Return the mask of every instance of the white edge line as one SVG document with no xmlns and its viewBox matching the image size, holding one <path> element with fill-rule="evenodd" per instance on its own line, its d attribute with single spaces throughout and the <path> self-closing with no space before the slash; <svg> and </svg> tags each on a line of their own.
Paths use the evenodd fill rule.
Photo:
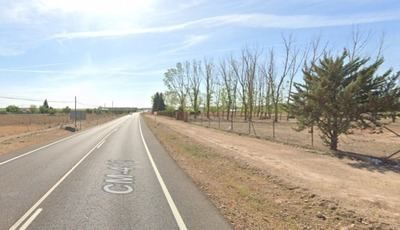
<svg viewBox="0 0 400 230">
<path fill-rule="evenodd" d="M 98 145 L 97 143 L 93 148 L 70 169 L 65 175 L 50 188 L 31 208 L 13 225 L 10 228 L 10 230 L 16 230 L 19 225 L 39 206 L 58 186 L 79 166 L 97 147 Z M 101 140 L 104 140 L 114 132 L 116 131 L 114 129 Z"/>
<path fill-rule="evenodd" d="M 40 208 L 38 209 L 37 209 L 33 215 L 19 228 L 19 230 L 23 230 L 27 229 L 27 228 L 35 219 L 41 212 L 44 209 Z"/>
<path fill-rule="evenodd" d="M 105 142 L 104 138 L 97 146 L 96 148 L 99 149 Z"/>
<path fill-rule="evenodd" d="M 59 143 L 63 141 L 65 141 L 74 137 L 76 137 L 89 131 L 95 128 L 98 128 L 104 125 L 108 124 L 109 123 L 105 123 L 99 126 L 95 126 L 86 130 L 82 132 L 77 133 L 72 135 L 56 141 L 41 147 L 28 152 L 17 156 L 13 158 L 0 162 L 0 166 L 1 166 L 13 161 L 31 154 L 38 151 L 46 148 Z M 109 122 L 115 121 L 119 120 L 117 119 Z"/>
<path fill-rule="evenodd" d="M 180 230 L 187 230 L 187 228 L 175 204 L 163 180 L 159 172 L 151 154 L 149 150 L 146 142 L 144 138 L 141 126 L 140 118 L 140 114 L 139 117 L 139 127 L 142 140 L 148 157 L 150 161 L 154 171 L 163 191 L 171 210 L 174 216 L 178 226 Z"/>
</svg>

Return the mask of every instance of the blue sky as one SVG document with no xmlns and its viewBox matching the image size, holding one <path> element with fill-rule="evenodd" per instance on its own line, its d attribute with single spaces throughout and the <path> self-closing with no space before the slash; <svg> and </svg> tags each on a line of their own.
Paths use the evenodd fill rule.
<svg viewBox="0 0 400 230">
<path fill-rule="evenodd" d="M 176 62 L 207 57 L 216 60 L 236 53 L 246 46 L 256 46 L 267 50 L 273 47 L 279 52 L 282 42 L 281 36 L 292 34 L 298 46 L 303 46 L 312 39 L 320 36 L 323 41 L 329 41 L 329 49 L 340 50 L 351 42 L 351 31 L 357 26 L 363 35 L 370 34 L 370 41 L 364 52 L 371 55 L 376 53 L 381 33 L 385 33 L 384 53 L 386 60 L 385 67 L 400 70 L 400 0 L 252 0 L 189 0 L 183 1 L 131 0 L 0 0 L 0 96 L 40 99 L 47 98 L 54 101 L 71 101 L 76 94 L 81 107 L 107 105 L 114 101 L 114 106 L 131 106 L 146 107 L 150 106 L 150 97 L 157 91 L 165 90 L 162 80 L 164 71 L 168 68 L 174 66 Z M 26 107 L 35 102 L 0 99 L 0 107 L 13 104 Z M 70 104 L 52 103 L 53 107 L 63 107 Z"/>
</svg>

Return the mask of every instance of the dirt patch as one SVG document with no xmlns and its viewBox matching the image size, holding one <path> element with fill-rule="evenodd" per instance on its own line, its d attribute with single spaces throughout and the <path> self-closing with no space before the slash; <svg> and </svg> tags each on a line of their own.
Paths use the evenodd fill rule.
<svg viewBox="0 0 400 230">
<path fill-rule="evenodd" d="M 69 125 L 73 125 L 69 119 L 69 118 L 64 115 L 51 116 L 47 115 L 0 115 L 0 155 L 24 150 L 33 146 L 46 144 L 73 134 L 73 133 L 63 128 Z M 109 121 L 116 117 L 109 115 L 89 115 L 86 121 L 82 121 L 82 123 L 77 125 L 84 130 L 89 128 Z"/>
<path fill-rule="evenodd" d="M 400 229 L 400 176 L 398 172 L 387 169 L 376 170 L 370 164 L 368 168 L 353 165 L 361 162 L 347 159 L 340 159 L 327 155 L 323 152 L 317 152 L 242 136 L 196 126 L 162 117 L 156 118 L 159 125 L 155 126 L 154 119 L 148 117 L 146 120 L 153 131 L 178 163 L 206 193 L 221 211 L 234 225 L 238 229 L 353 229 Z"/>
<path fill-rule="evenodd" d="M 71 132 L 60 129 L 53 129 L 51 130 L 42 132 L 34 133 L 33 133 L 19 137 L 14 137 L 0 142 L 0 155 L 9 153 L 29 148 L 29 147 L 44 144 L 50 143 L 58 139 L 64 138 L 65 137 L 71 135 Z"/>
<path fill-rule="evenodd" d="M 339 150 L 379 157 L 385 157 L 390 155 L 400 149 L 400 137 L 386 129 L 382 128 L 376 128 L 375 130 L 369 129 L 351 129 L 348 135 L 340 135 L 339 146 Z M 251 126 L 250 135 L 268 139 L 273 139 L 277 141 L 316 149 L 324 151 L 328 150 L 328 148 L 323 142 L 320 137 L 321 133 L 316 126 L 314 127 L 313 142 L 312 146 L 312 136 L 310 130 L 304 130 L 300 132 L 296 131 L 297 125 L 295 119 L 287 120 L 283 119 L 273 125 L 271 119 L 268 120 L 254 120 L 253 126 Z M 191 116 L 190 122 L 197 125 L 223 130 L 230 130 L 236 133 L 249 135 L 249 126 L 247 122 L 243 121 L 240 117 L 236 118 L 232 126 L 231 122 L 224 119 L 219 120 L 215 117 L 211 117 L 209 122 L 204 116 L 202 120 L 199 116 L 195 119 Z M 400 134 L 400 122 L 394 123 L 387 120 L 383 121 L 389 129 L 399 134 Z M 275 137 L 273 134 L 273 128 L 275 125 Z"/>
</svg>

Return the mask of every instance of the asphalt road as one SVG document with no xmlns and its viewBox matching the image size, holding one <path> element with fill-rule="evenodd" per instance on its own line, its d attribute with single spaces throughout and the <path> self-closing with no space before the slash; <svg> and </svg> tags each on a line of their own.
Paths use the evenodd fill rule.
<svg viewBox="0 0 400 230">
<path fill-rule="evenodd" d="M 198 190 L 194 184 L 169 156 L 146 126 L 138 114 L 132 114 L 77 134 L 32 152 L 11 154 L 0 157 L 0 229 L 231 229 L 229 225 L 205 196 Z"/>
</svg>

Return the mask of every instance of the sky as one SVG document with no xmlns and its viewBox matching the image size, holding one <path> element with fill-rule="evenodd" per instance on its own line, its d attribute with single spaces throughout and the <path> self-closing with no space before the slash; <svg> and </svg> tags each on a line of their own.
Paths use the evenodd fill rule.
<svg viewBox="0 0 400 230">
<path fill-rule="evenodd" d="M 341 50 L 351 42 L 352 32 L 357 28 L 361 34 L 369 38 L 369 42 L 363 52 L 368 55 L 375 55 L 379 46 L 381 38 L 384 37 L 383 53 L 386 61 L 383 67 L 400 71 L 400 1 L 394 0 L 204 0 L 0 0 L 0 106 L 4 107 L 10 104 L 26 107 L 32 104 L 40 105 L 46 97 L 50 102 L 50 106 L 57 107 L 73 106 L 74 95 L 78 97 L 78 107 L 82 108 L 113 105 L 117 107 L 127 106 L 150 107 L 152 95 L 157 91 L 166 91 L 162 80 L 164 72 L 180 61 L 209 58 L 217 61 L 225 57 L 239 53 L 245 47 L 256 47 L 266 50 L 273 48 L 279 51 L 282 47 L 282 36 L 293 36 L 296 46 L 303 48 L 311 40 L 319 37 L 333 50 Z M 1 97 L 33 99 L 32 101 L 1 98 Z"/>
</svg>

